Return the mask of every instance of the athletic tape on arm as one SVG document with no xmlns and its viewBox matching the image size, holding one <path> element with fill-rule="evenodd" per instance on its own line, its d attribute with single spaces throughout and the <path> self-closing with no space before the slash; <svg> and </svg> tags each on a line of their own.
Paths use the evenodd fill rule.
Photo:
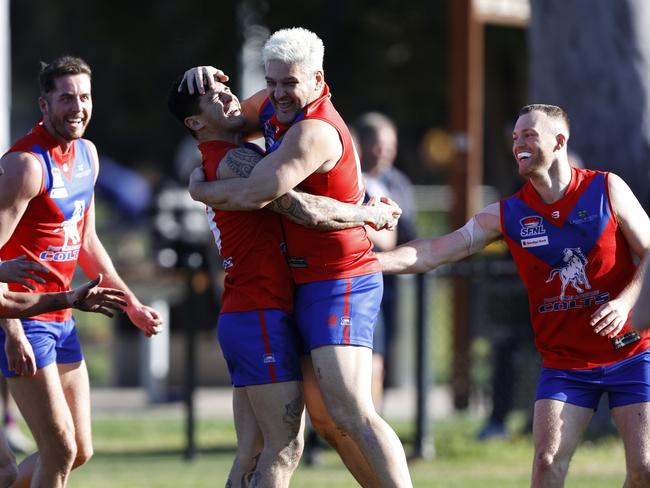
<svg viewBox="0 0 650 488">
<path fill-rule="evenodd" d="M 463 237 L 468 255 L 472 255 L 485 247 L 492 239 L 480 223 L 478 218 L 481 214 L 485 214 L 497 216 L 499 215 L 499 206 L 494 204 L 487 207 L 478 214 L 472 217 L 463 227 L 458 230 Z"/>
</svg>

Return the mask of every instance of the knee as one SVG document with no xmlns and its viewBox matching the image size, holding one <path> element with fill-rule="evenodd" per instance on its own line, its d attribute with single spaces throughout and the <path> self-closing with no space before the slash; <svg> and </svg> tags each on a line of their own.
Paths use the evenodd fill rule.
<svg viewBox="0 0 650 488">
<path fill-rule="evenodd" d="M 93 457 L 94 451 L 92 444 L 88 443 L 90 444 L 84 445 L 78 445 L 75 458 L 72 467 L 74 469 L 85 464 Z"/>
<path fill-rule="evenodd" d="M 278 464 L 279 464 L 284 468 L 292 471 L 296 469 L 302 455 L 304 448 L 304 439 L 301 435 L 291 439 L 274 454 Z"/>
<path fill-rule="evenodd" d="M 10 463 L 0 468 L 0 487 L 4 487 L 3 488 L 12 486 L 16 480 L 18 475 L 18 469 L 15 463 Z"/>
<path fill-rule="evenodd" d="M 541 452 L 536 452 L 534 462 L 534 469 L 542 478 L 559 479 L 564 479 L 565 476 L 568 469 L 568 461 L 560 458 L 554 453 L 546 451 L 539 451 Z"/>
<path fill-rule="evenodd" d="M 44 466 L 61 472 L 70 471 L 77 456 L 77 445 L 73 433 L 66 433 L 61 435 L 42 446 L 39 445 L 39 450 L 41 462 Z"/>
<path fill-rule="evenodd" d="M 641 487 L 650 486 L 650 464 L 642 464 L 630 467 L 628 471 L 628 475 L 630 482 L 630 486 L 637 487 Z"/>
<path fill-rule="evenodd" d="M 341 405 L 332 408 L 330 412 L 333 423 L 339 432 L 353 434 L 368 425 L 373 423 L 373 416 L 377 414 L 373 411 L 368 411 L 358 408 L 353 405 L 349 405 L 345 406 Z"/>
</svg>

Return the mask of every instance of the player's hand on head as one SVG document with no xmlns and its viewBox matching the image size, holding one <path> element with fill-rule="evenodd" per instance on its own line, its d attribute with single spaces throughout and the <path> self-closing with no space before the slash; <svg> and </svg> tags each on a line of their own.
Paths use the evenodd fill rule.
<svg viewBox="0 0 650 488">
<path fill-rule="evenodd" d="M 596 334 L 606 337 L 613 338 L 622 330 L 628 317 L 630 311 L 630 307 L 625 300 L 619 299 L 614 299 L 602 305 L 591 315 L 590 324 Z"/>
<path fill-rule="evenodd" d="M 223 71 L 211 66 L 199 66 L 187 70 L 184 74 L 181 82 L 179 85 L 178 91 L 182 91 L 186 84 L 189 93 L 194 95 L 195 91 L 202 95 L 206 93 L 206 84 L 209 89 L 215 90 L 216 86 L 215 81 L 224 82 L 229 81 L 229 77 Z"/>
<path fill-rule="evenodd" d="M 41 264 L 35 261 L 28 260 L 24 254 L 16 258 L 0 262 L 0 282 L 11 283 L 9 282 L 19 283 L 31 289 L 36 289 L 30 281 L 41 283 L 46 283 L 45 279 L 35 273 L 49 273 L 49 270 Z"/>
<path fill-rule="evenodd" d="M 126 308 L 126 312 L 133 324 L 141 330 L 142 330 L 146 337 L 150 337 L 161 332 L 163 328 L 162 319 L 159 313 L 154 309 L 140 303 L 130 305 Z"/>
<path fill-rule="evenodd" d="M 68 292 L 68 303 L 76 309 L 88 312 L 100 313 L 112 318 L 115 312 L 124 310 L 128 304 L 125 298 L 125 293 L 121 290 L 110 288 L 98 287 L 102 279 L 102 275 L 100 273 L 96 278 Z"/>
<path fill-rule="evenodd" d="M 24 333 L 14 335 L 7 334 L 5 342 L 5 351 L 9 370 L 13 371 L 17 376 L 33 376 L 36 372 L 36 364 L 34 352 L 32 347 Z"/>
</svg>

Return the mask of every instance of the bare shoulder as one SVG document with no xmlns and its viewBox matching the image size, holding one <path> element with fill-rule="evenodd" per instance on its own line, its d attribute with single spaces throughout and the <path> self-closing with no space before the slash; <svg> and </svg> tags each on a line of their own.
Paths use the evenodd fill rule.
<svg viewBox="0 0 650 488">
<path fill-rule="evenodd" d="M 43 170 L 40 161 L 33 154 L 26 152 L 12 152 L 3 156 L 0 163 L 4 173 L 0 177 L 0 186 L 5 194 L 8 192 L 14 195 L 24 192 L 33 196 L 39 192 L 43 176 Z"/>
<path fill-rule="evenodd" d="M 326 171 L 332 168 L 340 158 L 343 152 L 343 147 L 340 134 L 334 126 L 324 120 L 314 119 L 308 119 L 297 123 L 289 129 L 281 146 L 285 146 L 296 152 L 296 155 L 319 162 L 320 170 Z"/>
<path fill-rule="evenodd" d="M 636 197 L 626 182 L 621 177 L 614 173 L 609 173 L 608 178 L 608 186 L 610 201 L 612 205 L 612 209 L 620 222 L 621 217 L 630 211 L 638 210 L 640 206 Z"/>
<path fill-rule="evenodd" d="M 225 179 L 237 177 L 248 178 L 256 165 L 263 159 L 263 155 L 258 151 L 253 148 L 246 146 L 240 146 L 229 151 L 222 160 L 219 165 L 217 171 L 217 177 L 220 179 Z"/>
</svg>

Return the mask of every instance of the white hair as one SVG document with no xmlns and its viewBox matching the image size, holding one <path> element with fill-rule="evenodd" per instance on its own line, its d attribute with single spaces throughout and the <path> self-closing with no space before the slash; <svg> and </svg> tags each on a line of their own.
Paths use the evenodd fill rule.
<svg viewBox="0 0 650 488">
<path fill-rule="evenodd" d="M 297 65 L 307 72 L 323 71 L 324 46 L 322 40 L 314 33 L 306 29 L 294 27 L 277 31 L 266 41 L 262 51 L 263 61 L 265 65 L 272 60 L 277 60 L 289 64 Z"/>
</svg>

